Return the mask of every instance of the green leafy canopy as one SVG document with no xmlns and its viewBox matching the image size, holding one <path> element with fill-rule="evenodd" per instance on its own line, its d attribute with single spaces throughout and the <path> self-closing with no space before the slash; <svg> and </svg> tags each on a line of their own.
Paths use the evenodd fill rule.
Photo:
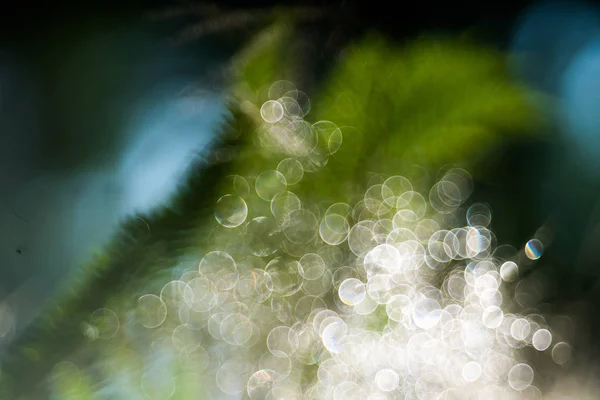
<svg viewBox="0 0 600 400">
<path fill-rule="evenodd" d="M 324 84 L 311 97 L 311 111 L 306 118 L 312 122 L 328 120 L 341 128 L 343 143 L 339 151 L 330 156 L 326 166 L 317 173 L 307 173 L 294 190 L 299 197 L 326 202 L 348 201 L 363 192 L 371 173 L 390 175 L 409 175 L 414 164 L 434 169 L 450 163 L 473 166 L 505 138 L 532 133 L 538 121 L 532 109 L 527 106 L 522 88 L 512 81 L 506 69 L 504 55 L 463 39 L 443 39 L 421 38 L 401 47 L 377 35 L 370 35 L 346 49 L 330 71 Z M 265 88 L 280 79 L 294 80 L 291 57 L 285 47 L 295 31 L 290 21 L 281 21 L 269 27 L 252 40 L 232 64 L 233 80 L 231 89 L 230 114 L 222 126 L 213 147 L 190 168 L 188 179 L 169 205 L 143 217 L 145 224 L 134 218 L 128 221 L 103 252 L 77 273 L 37 322 L 8 349 L 3 368 L 3 378 L 19 391 L 40 381 L 56 363 L 75 354 L 84 343 L 81 325 L 95 309 L 106 306 L 126 313 L 141 294 L 156 289 L 171 273 L 171 268 L 184 257 L 193 258 L 206 252 L 215 222 L 212 214 L 215 201 L 230 190 L 230 174 L 241 174 L 251 178 L 268 169 L 275 169 L 281 157 L 255 145 L 254 135 L 262 123 L 259 110 L 265 99 Z M 249 207 L 258 215 L 269 206 L 249 203 Z M 80 398 L 92 398 L 90 394 Z"/>
</svg>

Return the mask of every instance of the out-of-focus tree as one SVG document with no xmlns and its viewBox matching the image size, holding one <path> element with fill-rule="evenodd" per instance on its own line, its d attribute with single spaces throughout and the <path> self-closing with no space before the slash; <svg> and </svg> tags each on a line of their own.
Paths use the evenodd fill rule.
<svg viewBox="0 0 600 400">
<path fill-rule="evenodd" d="M 322 82 L 307 89 L 308 96 L 294 88 L 299 111 L 312 123 L 330 120 L 335 128 L 316 132 L 315 152 L 303 153 L 299 158 L 305 167 L 305 177 L 293 190 L 301 197 L 315 203 L 356 200 L 368 186 L 371 174 L 412 176 L 416 164 L 433 173 L 447 164 L 466 166 L 476 175 L 478 166 L 503 140 L 532 134 L 538 121 L 526 102 L 521 88 L 511 81 L 506 69 L 504 56 L 466 38 L 422 38 L 400 47 L 378 34 L 367 36 L 347 47 L 333 65 Z M 9 344 L 2 356 L 2 387 L 10 398 L 36 398 L 46 392 L 44 379 L 59 361 L 79 359 L 82 378 L 77 380 L 76 398 L 97 398 L 92 377 L 95 363 L 120 356 L 106 349 L 137 350 L 140 344 L 121 334 L 102 345 L 90 344 L 82 332 L 82 324 L 96 310 L 104 307 L 115 311 L 123 325 L 127 324 L 129 312 L 142 294 L 156 292 L 179 271 L 182 260 L 194 260 L 208 252 L 219 239 L 214 237 L 214 203 L 223 194 L 231 192 L 231 175 L 242 173 L 251 183 L 262 171 L 275 169 L 282 157 L 282 152 L 267 149 L 257 133 L 262 129 L 261 108 L 269 98 L 268 92 L 273 82 L 294 82 L 299 90 L 309 74 L 299 61 L 297 52 L 288 46 L 297 32 L 294 18 L 285 13 L 258 32 L 231 63 L 230 111 L 212 147 L 190 168 L 187 180 L 168 206 L 127 221 L 106 248 L 72 277 L 41 318 L 25 333 Z M 266 17 L 260 14 L 224 16 L 220 26 L 210 21 L 184 32 L 185 39 L 220 27 Z M 253 217 L 268 213 L 269 205 L 249 196 L 247 203 Z M 136 364 L 133 357 L 122 362 Z M 175 398 L 186 398 L 182 391 Z M 67 387 L 64 393 L 76 393 Z"/>
</svg>

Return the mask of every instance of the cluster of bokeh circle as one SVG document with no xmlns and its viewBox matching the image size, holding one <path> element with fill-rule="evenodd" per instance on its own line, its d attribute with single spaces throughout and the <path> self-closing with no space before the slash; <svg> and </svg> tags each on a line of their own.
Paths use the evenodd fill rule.
<svg viewBox="0 0 600 400">
<path fill-rule="evenodd" d="M 205 253 L 199 262 L 185 268 L 158 293 L 139 296 L 132 319 L 151 333 L 153 350 L 169 351 L 179 362 L 189 366 L 195 377 L 203 375 L 203 389 L 209 398 L 288 399 L 470 399 L 541 398 L 541 391 L 536 387 L 534 369 L 520 353 L 525 346 L 547 354 L 558 365 L 569 362 L 570 346 L 554 337 L 555 333 L 538 310 L 530 308 L 520 313 L 515 288 L 519 280 L 519 252 L 511 246 L 499 246 L 491 229 L 492 212 L 484 203 L 465 205 L 474 187 L 470 175 L 462 168 L 446 168 L 427 193 L 420 193 L 405 176 L 374 177 L 357 204 L 308 202 L 291 191 L 306 173 L 316 173 L 342 145 L 342 131 L 329 120 L 310 124 L 302 118 L 310 109 L 309 99 L 289 82 L 279 81 L 269 88 L 268 99 L 259 110 L 263 124 L 254 142 L 284 155 L 274 170 L 267 170 L 252 179 L 237 175 L 230 177 L 230 192 L 222 195 L 215 204 L 214 249 Z M 150 399 L 168 399 L 176 392 L 176 381 L 150 367 L 141 378 L 142 391 Z M 88 337 L 109 339 L 119 330 L 119 317 L 109 309 L 96 311 L 86 329 Z M 542 257 L 543 241 L 531 239 L 521 251 L 530 261 Z M 264 215 L 250 218 L 253 203 Z"/>
</svg>

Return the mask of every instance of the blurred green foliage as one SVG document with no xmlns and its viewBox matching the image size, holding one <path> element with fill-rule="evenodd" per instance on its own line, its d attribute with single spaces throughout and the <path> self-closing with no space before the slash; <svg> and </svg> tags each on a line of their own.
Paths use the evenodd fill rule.
<svg viewBox="0 0 600 400">
<path fill-rule="evenodd" d="M 503 55 L 463 39 L 419 39 L 405 46 L 399 46 L 378 35 L 371 35 L 350 46 L 328 73 L 328 78 L 316 93 L 308 93 L 313 102 L 307 119 L 313 122 L 328 120 L 340 127 L 344 143 L 318 173 L 308 173 L 293 190 L 302 198 L 317 203 L 350 202 L 363 192 L 371 173 L 410 175 L 410 168 L 416 164 L 435 170 L 449 163 L 469 166 L 472 173 L 477 173 L 477 163 L 506 137 L 531 134 L 537 122 L 534 112 L 526 105 L 522 89 L 509 79 Z M 210 250 L 216 239 L 210 234 L 216 225 L 212 213 L 214 202 L 222 195 L 230 192 L 230 173 L 254 177 L 264 170 L 275 169 L 281 157 L 254 145 L 255 133 L 261 124 L 259 109 L 265 100 L 265 89 L 276 80 L 294 80 L 286 47 L 294 32 L 291 21 L 283 21 L 270 26 L 250 41 L 245 49 L 234 61 L 230 113 L 211 149 L 190 170 L 188 179 L 170 205 L 140 219 L 130 219 L 107 247 L 69 281 L 45 313 L 12 346 L 5 355 L 3 369 L 4 389 L 12 387 L 16 393 L 39 392 L 43 378 L 57 362 L 75 357 L 87 346 L 91 355 L 81 358 L 89 362 L 102 351 L 97 343 L 87 344 L 80 326 L 96 308 L 108 307 L 125 316 L 141 294 L 157 292 L 171 278 L 175 264 L 183 258 L 193 259 Z M 84 371 L 75 396 L 79 399 L 94 399 L 93 386 Z M 249 200 L 250 218 L 270 213 L 267 202 Z M 126 338 L 110 339 L 129 348 L 136 347 Z M 186 390 L 183 386 L 174 399 L 186 399 Z M 375 330 L 381 323 L 376 314 L 370 323 Z M 122 364 L 132 361 L 126 357 Z"/>
</svg>

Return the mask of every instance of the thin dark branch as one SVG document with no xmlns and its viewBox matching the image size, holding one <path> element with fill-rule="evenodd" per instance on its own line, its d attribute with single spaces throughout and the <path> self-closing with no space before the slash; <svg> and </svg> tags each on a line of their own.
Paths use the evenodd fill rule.
<svg viewBox="0 0 600 400">
<path fill-rule="evenodd" d="M 241 11 L 233 12 L 210 19 L 206 21 L 201 21 L 183 30 L 178 36 L 176 40 L 177 42 L 182 43 L 188 42 L 199 38 L 207 34 L 242 28 L 255 23 L 261 22 L 268 18 L 271 14 L 270 12 L 262 10 L 254 12 Z"/>
<path fill-rule="evenodd" d="M 172 18 L 187 16 L 202 16 L 201 20 L 189 26 L 179 33 L 176 38 L 168 41 L 174 44 L 180 44 L 189 42 L 200 38 L 208 34 L 223 32 L 246 28 L 255 24 L 261 23 L 278 15 L 278 11 L 284 10 L 291 15 L 298 21 L 308 22 L 318 20 L 334 14 L 321 7 L 301 7 L 269 8 L 246 10 L 242 9 L 238 10 L 222 10 L 214 4 L 203 4 L 197 5 L 182 6 L 161 11 L 155 11 L 146 16 L 152 20 L 166 20 Z"/>
<path fill-rule="evenodd" d="M 152 21 L 158 21 L 187 16 L 194 15 L 206 17 L 211 17 L 224 13 L 216 4 L 200 4 L 198 5 L 193 5 L 174 7 L 162 10 L 152 11 L 146 14 L 146 18 Z"/>
<path fill-rule="evenodd" d="M 12 213 L 19 219 L 25 222 L 30 222 L 30 221 L 24 218 L 18 214 L 13 210 L 12 209 Z"/>
</svg>

